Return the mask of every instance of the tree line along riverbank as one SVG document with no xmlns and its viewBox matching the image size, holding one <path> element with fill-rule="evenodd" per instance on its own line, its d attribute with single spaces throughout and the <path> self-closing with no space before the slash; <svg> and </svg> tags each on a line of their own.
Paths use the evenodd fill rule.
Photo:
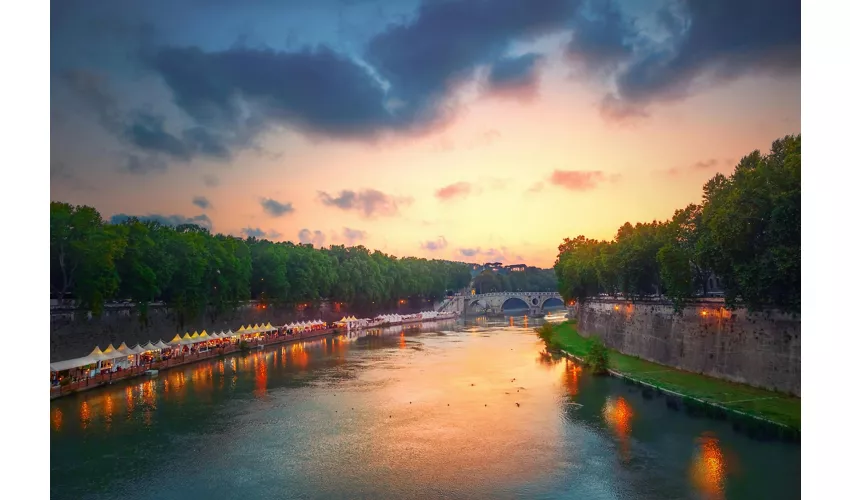
<svg viewBox="0 0 850 500">
<path fill-rule="evenodd" d="M 712 275 L 720 279 L 728 308 L 745 307 L 750 311 L 774 310 L 799 314 L 801 301 L 801 136 L 795 135 L 775 140 L 768 155 L 755 150 L 741 159 L 731 175 L 716 174 L 704 184 L 702 202 L 677 210 L 669 221 L 621 225 L 612 241 L 599 241 L 581 236 L 565 239 L 560 246 L 555 268 L 560 292 L 566 302 L 574 300 L 581 302 L 600 295 L 619 296 L 632 300 L 663 294 L 678 310 L 697 296 L 705 296 L 708 282 Z"/>
<path fill-rule="evenodd" d="M 148 305 L 155 302 L 165 303 L 178 313 L 180 325 L 206 313 L 225 313 L 252 299 L 274 304 L 295 306 L 324 299 L 350 304 L 391 304 L 408 299 L 441 299 L 447 291 L 467 287 L 471 279 L 470 267 L 467 263 L 407 257 L 400 258 L 360 246 L 331 245 L 327 248 L 315 248 L 309 244 L 297 244 L 211 233 L 209 229 L 193 223 L 173 225 L 159 216 L 135 217 L 117 215 L 106 221 L 94 207 L 50 202 L 50 280 L 52 297 L 73 300 L 75 306 L 99 315 L 109 301 L 131 301 L 136 304 L 139 316 L 145 322 Z"/>
<path fill-rule="evenodd" d="M 618 375 L 628 381 L 674 396 L 673 402 L 679 400 L 687 411 L 706 414 L 716 417 L 735 419 L 754 432 L 778 435 L 787 439 L 799 440 L 801 428 L 801 399 L 784 394 L 726 381 L 703 375 L 680 370 L 623 354 L 611 349 L 606 349 L 605 371 Z M 583 362 L 597 363 L 598 340 L 592 337 L 584 337 L 578 333 L 575 320 L 554 324 L 548 323 L 537 329 L 538 334 L 544 341 L 550 351 L 566 353 Z"/>
</svg>

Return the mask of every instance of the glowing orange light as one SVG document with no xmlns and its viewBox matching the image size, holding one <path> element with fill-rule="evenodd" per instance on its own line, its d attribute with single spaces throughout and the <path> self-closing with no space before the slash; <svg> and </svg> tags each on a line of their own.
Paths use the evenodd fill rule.
<svg viewBox="0 0 850 500">
<path fill-rule="evenodd" d="M 707 311 L 703 310 L 702 312 L 701 310 L 701 314 L 703 317 L 707 316 L 708 312 L 707 314 Z"/>
<path fill-rule="evenodd" d="M 691 469 L 691 478 L 695 487 L 709 496 L 715 498 L 722 498 L 727 469 L 724 457 L 719 445 L 719 441 L 713 437 L 709 437 L 703 436 L 698 441 L 698 448 L 693 461 Z"/>
<path fill-rule="evenodd" d="M 52 422 L 55 430 L 58 431 L 61 429 L 63 417 L 62 411 L 58 408 L 54 408 L 52 418 Z"/>
<path fill-rule="evenodd" d="M 620 451 L 621 457 L 625 460 L 629 460 L 629 444 L 631 428 L 631 422 L 634 416 L 634 412 L 624 398 L 618 397 L 616 400 L 608 399 L 603 410 L 603 415 L 606 421 L 613 431 L 620 442 Z"/>
<path fill-rule="evenodd" d="M 619 305 L 615 305 L 614 308 L 615 310 L 619 310 L 620 306 L 619 308 Z"/>
<path fill-rule="evenodd" d="M 87 401 L 83 401 L 80 407 L 80 413 L 81 425 L 84 430 L 91 419 L 91 412 Z"/>
</svg>

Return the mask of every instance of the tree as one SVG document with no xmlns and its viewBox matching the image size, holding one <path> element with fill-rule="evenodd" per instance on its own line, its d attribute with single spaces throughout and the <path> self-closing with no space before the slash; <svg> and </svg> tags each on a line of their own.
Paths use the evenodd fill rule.
<svg viewBox="0 0 850 500">
<path fill-rule="evenodd" d="M 67 294 L 73 294 L 80 306 L 89 308 L 94 314 L 101 314 L 105 300 L 113 296 L 118 289 L 119 279 L 115 262 L 123 254 L 126 243 L 122 230 L 113 226 L 106 226 L 100 215 L 94 208 L 86 206 L 72 206 L 66 203 L 51 202 L 51 226 L 50 230 L 51 252 L 51 290 L 61 299 L 65 299 Z"/>
<path fill-rule="evenodd" d="M 797 134 L 773 142 L 770 154 L 765 156 L 756 150 L 741 160 L 730 178 L 719 174 L 705 184 L 703 198 L 705 223 L 711 233 L 705 245 L 713 268 L 723 281 L 728 305 L 733 308 L 739 301 L 754 311 L 771 307 L 799 313 L 801 300 L 801 140 Z"/>
<path fill-rule="evenodd" d="M 157 274 L 160 261 L 160 256 L 155 242 L 151 237 L 151 228 L 136 218 L 130 218 L 119 225 L 123 229 L 126 242 L 125 250 L 122 256 L 117 260 L 116 265 L 120 279 L 119 293 L 121 297 L 133 300 L 139 306 L 141 322 L 147 322 L 148 304 L 159 295 L 161 283 Z"/>
</svg>

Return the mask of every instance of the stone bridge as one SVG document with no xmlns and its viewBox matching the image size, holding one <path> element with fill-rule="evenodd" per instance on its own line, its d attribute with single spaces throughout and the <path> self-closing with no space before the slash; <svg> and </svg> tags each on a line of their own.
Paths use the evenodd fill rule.
<svg viewBox="0 0 850 500">
<path fill-rule="evenodd" d="M 465 315 L 483 312 L 495 312 L 500 313 L 504 312 L 504 306 L 510 299 L 516 299 L 524 303 L 529 310 L 529 316 L 543 315 L 544 307 L 559 306 L 563 307 L 564 303 L 559 293 L 555 292 L 498 292 L 473 295 L 457 295 L 446 299 L 435 308 L 438 311 L 449 311 Z"/>
</svg>

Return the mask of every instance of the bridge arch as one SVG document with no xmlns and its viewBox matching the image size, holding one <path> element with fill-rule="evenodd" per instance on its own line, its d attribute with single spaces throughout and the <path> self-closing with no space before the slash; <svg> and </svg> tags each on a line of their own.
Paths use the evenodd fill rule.
<svg viewBox="0 0 850 500">
<path fill-rule="evenodd" d="M 555 297 L 549 297 L 544 299 L 541 304 L 541 309 L 544 309 L 548 307 L 565 307 L 565 303 L 561 298 Z"/>
<path fill-rule="evenodd" d="M 502 312 L 506 311 L 506 306 L 513 304 L 520 304 L 525 307 L 517 307 L 513 309 L 527 309 L 531 310 L 532 307 L 528 300 L 519 296 L 513 295 L 515 296 L 509 296 L 503 301 L 500 307 Z"/>
</svg>

